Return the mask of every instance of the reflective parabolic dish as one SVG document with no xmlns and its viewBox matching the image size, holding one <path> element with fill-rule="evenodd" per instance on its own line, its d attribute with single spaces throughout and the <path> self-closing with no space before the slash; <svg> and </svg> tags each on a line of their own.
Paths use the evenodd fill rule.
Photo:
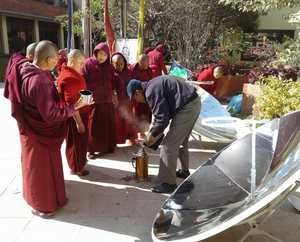
<svg viewBox="0 0 300 242">
<path fill-rule="evenodd" d="M 300 176 L 300 110 L 286 115 L 279 119 L 274 120 L 256 129 L 256 154 L 255 158 L 256 170 L 256 176 L 255 199 L 251 199 L 251 167 L 252 137 L 251 133 L 234 142 L 216 154 L 202 165 L 177 188 L 164 203 L 154 220 L 152 231 L 152 237 L 154 241 L 197 241 L 205 239 L 225 230 L 230 227 L 242 222 L 260 210 L 264 208 L 298 180 Z"/>
<path fill-rule="evenodd" d="M 222 120 L 217 122 L 218 124 L 222 124 L 226 123 L 226 126 L 218 127 L 214 127 L 208 126 L 203 124 L 202 120 L 206 118 L 221 117 L 226 117 L 230 118 L 230 115 L 220 103 L 220 102 L 207 92 L 196 84 L 192 83 L 192 84 L 197 90 L 198 95 L 201 99 L 201 110 L 198 118 L 193 129 L 196 132 L 204 136 L 214 140 L 221 143 L 230 143 L 235 140 L 237 135 L 236 126 L 234 122 L 229 120 Z"/>
</svg>

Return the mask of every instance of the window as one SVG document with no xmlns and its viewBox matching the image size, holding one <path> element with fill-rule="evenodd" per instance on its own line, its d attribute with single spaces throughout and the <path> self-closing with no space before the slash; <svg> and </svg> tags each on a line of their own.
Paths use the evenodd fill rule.
<svg viewBox="0 0 300 242">
<path fill-rule="evenodd" d="M 59 40 L 58 42 L 59 28 L 59 24 L 49 22 L 39 21 L 39 35 L 40 41 L 44 40 L 48 40 L 52 42 L 58 46 Z"/>
<path fill-rule="evenodd" d="M 27 46 L 33 42 L 33 21 L 28 19 L 24 19 L 12 17 L 6 17 L 7 25 L 8 36 L 9 52 L 12 53 L 15 51 L 11 48 L 11 43 L 15 37 L 19 36 L 23 38 L 25 40 L 26 46 Z"/>
</svg>

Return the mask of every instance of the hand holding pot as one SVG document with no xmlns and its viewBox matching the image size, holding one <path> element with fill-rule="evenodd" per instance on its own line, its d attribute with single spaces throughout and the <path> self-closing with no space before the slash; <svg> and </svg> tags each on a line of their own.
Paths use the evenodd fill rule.
<svg viewBox="0 0 300 242">
<path fill-rule="evenodd" d="M 149 133 L 148 133 L 144 140 L 144 141 L 147 145 L 148 146 L 152 146 L 155 142 L 156 141 L 154 136 L 153 136 Z"/>
<path fill-rule="evenodd" d="M 84 97 L 80 97 L 76 103 L 74 105 L 75 110 L 77 110 L 82 107 L 87 105 L 91 105 L 95 103 L 93 100 L 93 98 L 91 98 L 91 102 L 89 103 L 84 103 L 82 102 L 83 98 Z"/>
</svg>

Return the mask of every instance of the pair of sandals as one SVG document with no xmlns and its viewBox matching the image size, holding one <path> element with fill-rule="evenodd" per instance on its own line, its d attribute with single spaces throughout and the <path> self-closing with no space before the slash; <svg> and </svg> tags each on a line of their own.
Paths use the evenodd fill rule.
<svg viewBox="0 0 300 242">
<path fill-rule="evenodd" d="M 72 175 L 85 176 L 89 174 L 89 171 L 85 170 L 86 169 L 82 169 L 78 172 L 72 171 L 70 171 L 71 176 Z"/>
<path fill-rule="evenodd" d="M 31 212 L 32 214 L 44 219 L 52 219 L 54 216 L 54 212 L 50 211 L 43 211 L 37 210 L 32 208 Z M 66 197 L 67 202 L 69 201 L 68 197 L 67 199 Z M 60 208 L 59 205 L 58 208 Z"/>
<path fill-rule="evenodd" d="M 35 210 L 37 209 L 32 209 L 31 211 L 33 215 L 35 215 L 44 219 L 52 219 L 54 216 L 54 212 L 43 211 Z"/>
</svg>

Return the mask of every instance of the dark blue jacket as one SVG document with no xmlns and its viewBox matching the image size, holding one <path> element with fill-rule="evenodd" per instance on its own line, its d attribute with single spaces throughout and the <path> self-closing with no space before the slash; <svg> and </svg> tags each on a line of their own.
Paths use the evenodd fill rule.
<svg viewBox="0 0 300 242">
<path fill-rule="evenodd" d="M 142 83 L 142 86 L 144 93 L 146 101 L 149 105 L 156 122 L 152 129 L 151 134 L 155 137 L 159 134 L 163 132 L 168 125 L 170 121 L 182 107 L 189 103 L 198 97 L 196 90 L 196 88 L 186 83 L 175 76 L 169 75 L 165 75 L 154 78 L 147 83 Z"/>
</svg>

